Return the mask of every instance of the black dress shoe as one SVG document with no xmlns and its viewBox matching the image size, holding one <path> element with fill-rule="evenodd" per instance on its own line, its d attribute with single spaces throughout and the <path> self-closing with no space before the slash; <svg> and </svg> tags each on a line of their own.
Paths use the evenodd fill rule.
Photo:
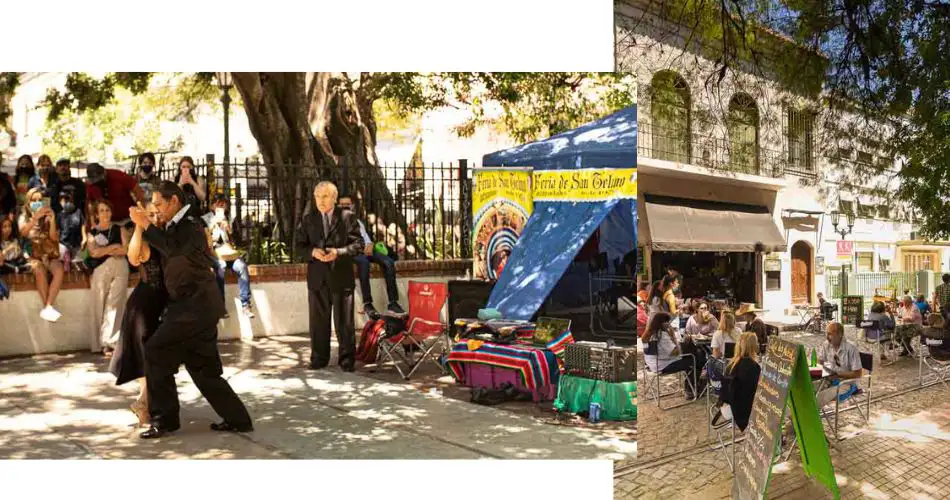
<svg viewBox="0 0 950 500">
<path fill-rule="evenodd" d="M 319 364 L 310 363 L 308 367 L 308 370 L 319 370 L 324 369 L 328 366 L 326 364 L 318 365 Z"/>
<path fill-rule="evenodd" d="M 155 439 L 163 437 L 167 434 L 178 430 L 178 428 L 173 428 L 167 429 L 158 427 L 153 425 L 149 427 L 149 429 L 139 434 L 141 439 Z"/>
<path fill-rule="evenodd" d="M 223 421 L 219 423 L 212 423 L 210 426 L 211 430 L 215 431 L 228 432 L 249 432 L 253 431 L 253 425 L 249 423 L 245 425 L 234 425 L 227 421 Z"/>
<path fill-rule="evenodd" d="M 342 365 L 341 368 L 343 372 L 354 372 L 355 370 L 355 366 L 351 365 Z"/>
</svg>

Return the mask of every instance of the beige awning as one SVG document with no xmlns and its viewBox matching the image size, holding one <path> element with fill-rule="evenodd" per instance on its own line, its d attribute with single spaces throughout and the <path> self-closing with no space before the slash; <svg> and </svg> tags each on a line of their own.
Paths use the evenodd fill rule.
<svg viewBox="0 0 950 500">
<path fill-rule="evenodd" d="M 787 248 L 785 240 L 766 207 L 730 204 L 681 199 L 657 199 L 653 203 L 648 197 L 645 208 L 650 241 L 646 243 L 655 251 L 706 251 L 753 252 L 757 243 L 762 243 L 764 250 L 784 252 Z"/>
</svg>

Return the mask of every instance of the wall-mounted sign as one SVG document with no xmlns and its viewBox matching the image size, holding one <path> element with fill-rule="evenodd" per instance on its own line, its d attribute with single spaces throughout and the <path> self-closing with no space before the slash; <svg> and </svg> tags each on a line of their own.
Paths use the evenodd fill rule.
<svg viewBox="0 0 950 500">
<path fill-rule="evenodd" d="M 854 242 L 852 241 L 840 240 L 836 242 L 837 244 L 837 256 L 840 258 L 845 258 L 849 259 L 853 256 L 854 252 Z"/>
<path fill-rule="evenodd" d="M 824 256 L 817 256 L 815 262 L 815 275 L 824 275 L 825 265 L 825 260 Z"/>
<path fill-rule="evenodd" d="M 782 262 L 780 257 L 770 257 L 765 259 L 764 264 L 764 270 L 767 272 L 776 272 L 781 271 Z"/>
</svg>

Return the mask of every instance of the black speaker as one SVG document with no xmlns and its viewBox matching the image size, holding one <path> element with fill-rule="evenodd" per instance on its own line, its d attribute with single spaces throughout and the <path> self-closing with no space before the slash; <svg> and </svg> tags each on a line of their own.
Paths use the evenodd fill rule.
<svg viewBox="0 0 950 500">
<path fill-rule="evenodd" d="M 457 318 L 477 318 L 479 309 L 485 308 L 495 282 L 491 281 L 469 280 L 454 280 L 448 282 L 448 318 L 453 338 L 458 333 L 454 324 Z"/>
</svg>

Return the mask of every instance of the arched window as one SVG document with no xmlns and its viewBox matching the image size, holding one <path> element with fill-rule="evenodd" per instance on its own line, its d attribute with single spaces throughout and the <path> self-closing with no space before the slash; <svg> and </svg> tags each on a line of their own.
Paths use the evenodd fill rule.
<svg viewBox="0 0 950 500">
<path fill-rule="evenodd" d="M 745 173 L 759 174 L 759 115 L 756 103 L 747 93 L 737 93 L 731 100 L 729 104 L 727 121 L 729 138 L 730 166 L 732 170 Z"/>
<path fill-rule="evenodd" d="M 686 163 L 690 162 L 691 151 L 690 142 L 690 113 L 691 103 L 689 87 L 684 79 L 676 73 L 669 71 L 662 71 L 655 74 L 651 82 L 652 92 L 651 101 L 653 158 L 658 159 Z"/>
</svg>

